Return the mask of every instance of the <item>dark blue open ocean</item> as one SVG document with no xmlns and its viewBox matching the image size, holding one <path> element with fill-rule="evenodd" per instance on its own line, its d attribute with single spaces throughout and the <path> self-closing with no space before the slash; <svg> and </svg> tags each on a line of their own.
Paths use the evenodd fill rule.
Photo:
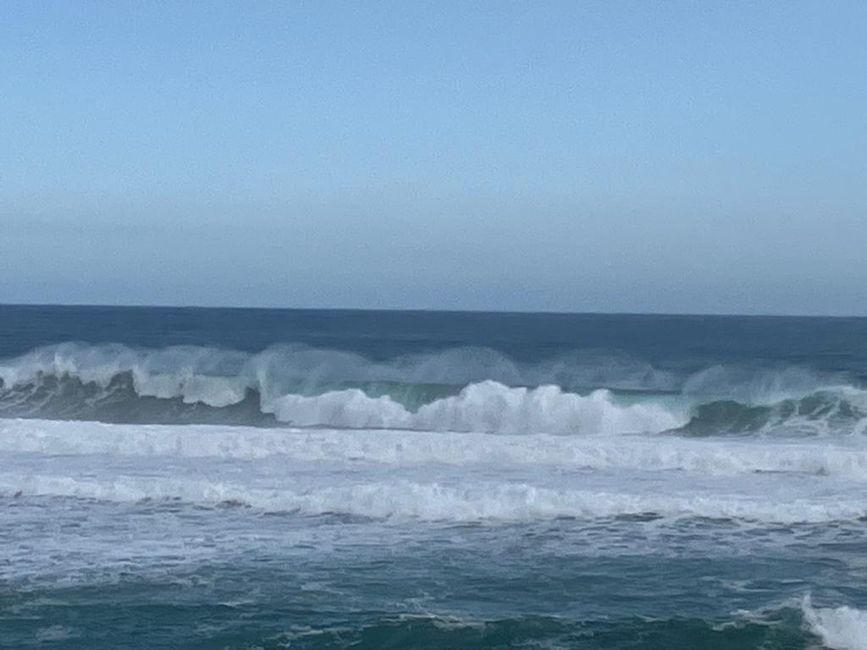
<svg viewBox="0 0 867 650">
<path fill-rule="evenodd" d="M 866 319 L 0 306 L 0 646 L 11 648 L 311 648 L 858 649 L 867 648 L 867 323 Z"/>
</svg>

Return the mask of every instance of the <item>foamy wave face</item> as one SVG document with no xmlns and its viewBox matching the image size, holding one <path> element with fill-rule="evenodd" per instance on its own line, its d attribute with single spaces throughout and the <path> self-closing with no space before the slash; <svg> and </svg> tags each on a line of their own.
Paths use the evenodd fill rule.
<svg viewBox="0 0 867 650">
<path fill-rule="evenodd" d="M 805 620 L 809 626 L 810 630 L 820 638 L 825 646 L 834 650 L 867 650 L 867 612 L 846 606 L 834 608 L 814 608 L 808 596 L 801 605 Z"/>
<path fill-rule="evenodd" d="M 682 425 L 685 420 L 660 406 L 645 404 L 623 406 L 613 403 L 609 391 L 599 390 L 586 397 L 565 392 L 554 386 L 543 386 L 535 389 L 511 388 L 491 381 L 466 386 L 457 396 L 437 400 L 412 412 L 387 397 L 371 398 L 359 390 L 332 392 L 313 397 L 289 395 L 277 399 L 264 407 L 281 421 L 300 426 L 324 425 L 351 428 L 392 428 L 451 431 L 513 433 L 528 432 L 551 433 L 640 433 L 664 431 Z"/>
</svg>

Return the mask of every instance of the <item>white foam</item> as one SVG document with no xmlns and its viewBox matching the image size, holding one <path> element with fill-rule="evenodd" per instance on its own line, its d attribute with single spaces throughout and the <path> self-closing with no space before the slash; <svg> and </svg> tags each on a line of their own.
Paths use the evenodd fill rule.
<svg viewBox="0 0 867 650">
<path fill-rule="evenodd" d="M 834 650 L 867 650 L 867 611 L 857 609 L 845 606 L 834 608 L 813 608 L 810 597 L 806 597 L 802 604 L 802 609 L 805 619 L 811 631 L 822 639 L 823 645 Z"/>
<path fill-rule="evenodd" d="M 864 515 L 864 503 L 851 501 L 828 502 L 796 500 L 786 503 L 727 495 L 678 496 L 572 489 L 552 489 L 523 483 L 475 482 L 452 485 L 401 480 L 387 483 L 375 482 L 315 488 L 299 491 L 286 487 L 257 488 L 231 482 L 171 478 L 117 477 L 111 480 L 93 478 L 37 474 L 1 473 L 0 493 L 7 495 L 67 497 L 122 502 L 171 499 L 196 504 L 240 503 L 271 512 L 294 512 L 308 515 L 343 514 L 378 518 L 417 519 L 431 521 L 527 521 L 570 517 L 587 519 L 650 514 L 662 518 L 696 517 L 753 521 L 769 524 L 818 523 L 853 519 Z"/>
<path fill-rule="evenodd" d="M 7 454 L 22 453 L 51 456 L 100 454 L 118 457 L 167 457 L 196 459 L 249 460 L 279 457 L 287 461 L 347 464 L 372 463 L 393 466 L 441 465 L 460 466 L 485 464 L 500 467 L 553 467 L 600 470 L 638 470 L 650 472 L 686 472 L 703 476 L 729 476 L 769 474 L 838 478 L 858 483 L 867 482 L 867 444 L 840 444 L 816 440 L 803 441 L 688 439 L 666 435 L 644 436 L 597 436 L 533 434 L 511 435 L 382 430 L 333 431 L 197 425 L 136 425 L 36 420 L 0 420 L 0 451 Z"/>
</svg>

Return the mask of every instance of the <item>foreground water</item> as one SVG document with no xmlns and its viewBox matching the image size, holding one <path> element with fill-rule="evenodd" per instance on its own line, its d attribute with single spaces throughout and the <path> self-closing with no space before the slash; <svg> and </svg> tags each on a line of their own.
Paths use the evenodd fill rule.
<svg viewBox="0 0 867 650">
<path fill-rule="evenodd" d="M 113 648 L 821 648 L 859 650 L 867 641 L 867 319 L 823 319 L 21 307 L 4 307 L 0 316 L 0 647 Z"/>
</svg>

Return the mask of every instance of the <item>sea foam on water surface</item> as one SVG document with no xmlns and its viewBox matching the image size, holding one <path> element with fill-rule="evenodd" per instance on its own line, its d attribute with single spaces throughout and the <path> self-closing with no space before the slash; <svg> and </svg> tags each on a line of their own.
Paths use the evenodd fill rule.
<svg viewBox="0 0 867 650">
<path fill-rule="evenodd" d="M 430 520 L 528 520 L 567 517 L 591 518 L 649 514 L 659 518 L 699 517 L 782 523 L 853 521 L 865 516 L 867 449 L 817 441 L 804 442 L 696 440 L 667 436 L 596 436 L 463 434 L 404 431 L 286 430 L 243 427 L 125 425 L 9 419 L 0 423 L 0 445 L 5 461 L 0 481 L 0 494 L 124 501 L 176 498 L 192 504 L 243 503 L 263 510 L 315 514 L 340 513 L 383 518 L 416 518 Z"/>
<path fill-rule="evenodd" d="M 393 466 L 443 465 L 447 466 L 494 465 L 501 469 L 561 468 L 567 470 L 640 470 L 646 472 L 685 472 L 708 476 L 731 476 L 764 474 L 836 478 L 861 484 L 867 481 L 867 441 L 844 439 L 767 440 L 760 438 L 686 438 L 670 434 L 620 436 L 531 434 L 507 435 L 423 431 L 377 430 L 289 429 L 217 425 L 151 425 L 21 419 L 0 421 L 0 449 L 5 453 L 43 454 L 48 456 L 105 454 L 120 458 L 125 456 L 252 460 L 274 457 L 300 462 L 325 462 L 355 466 L 365 463 Z"/>
</svg>

